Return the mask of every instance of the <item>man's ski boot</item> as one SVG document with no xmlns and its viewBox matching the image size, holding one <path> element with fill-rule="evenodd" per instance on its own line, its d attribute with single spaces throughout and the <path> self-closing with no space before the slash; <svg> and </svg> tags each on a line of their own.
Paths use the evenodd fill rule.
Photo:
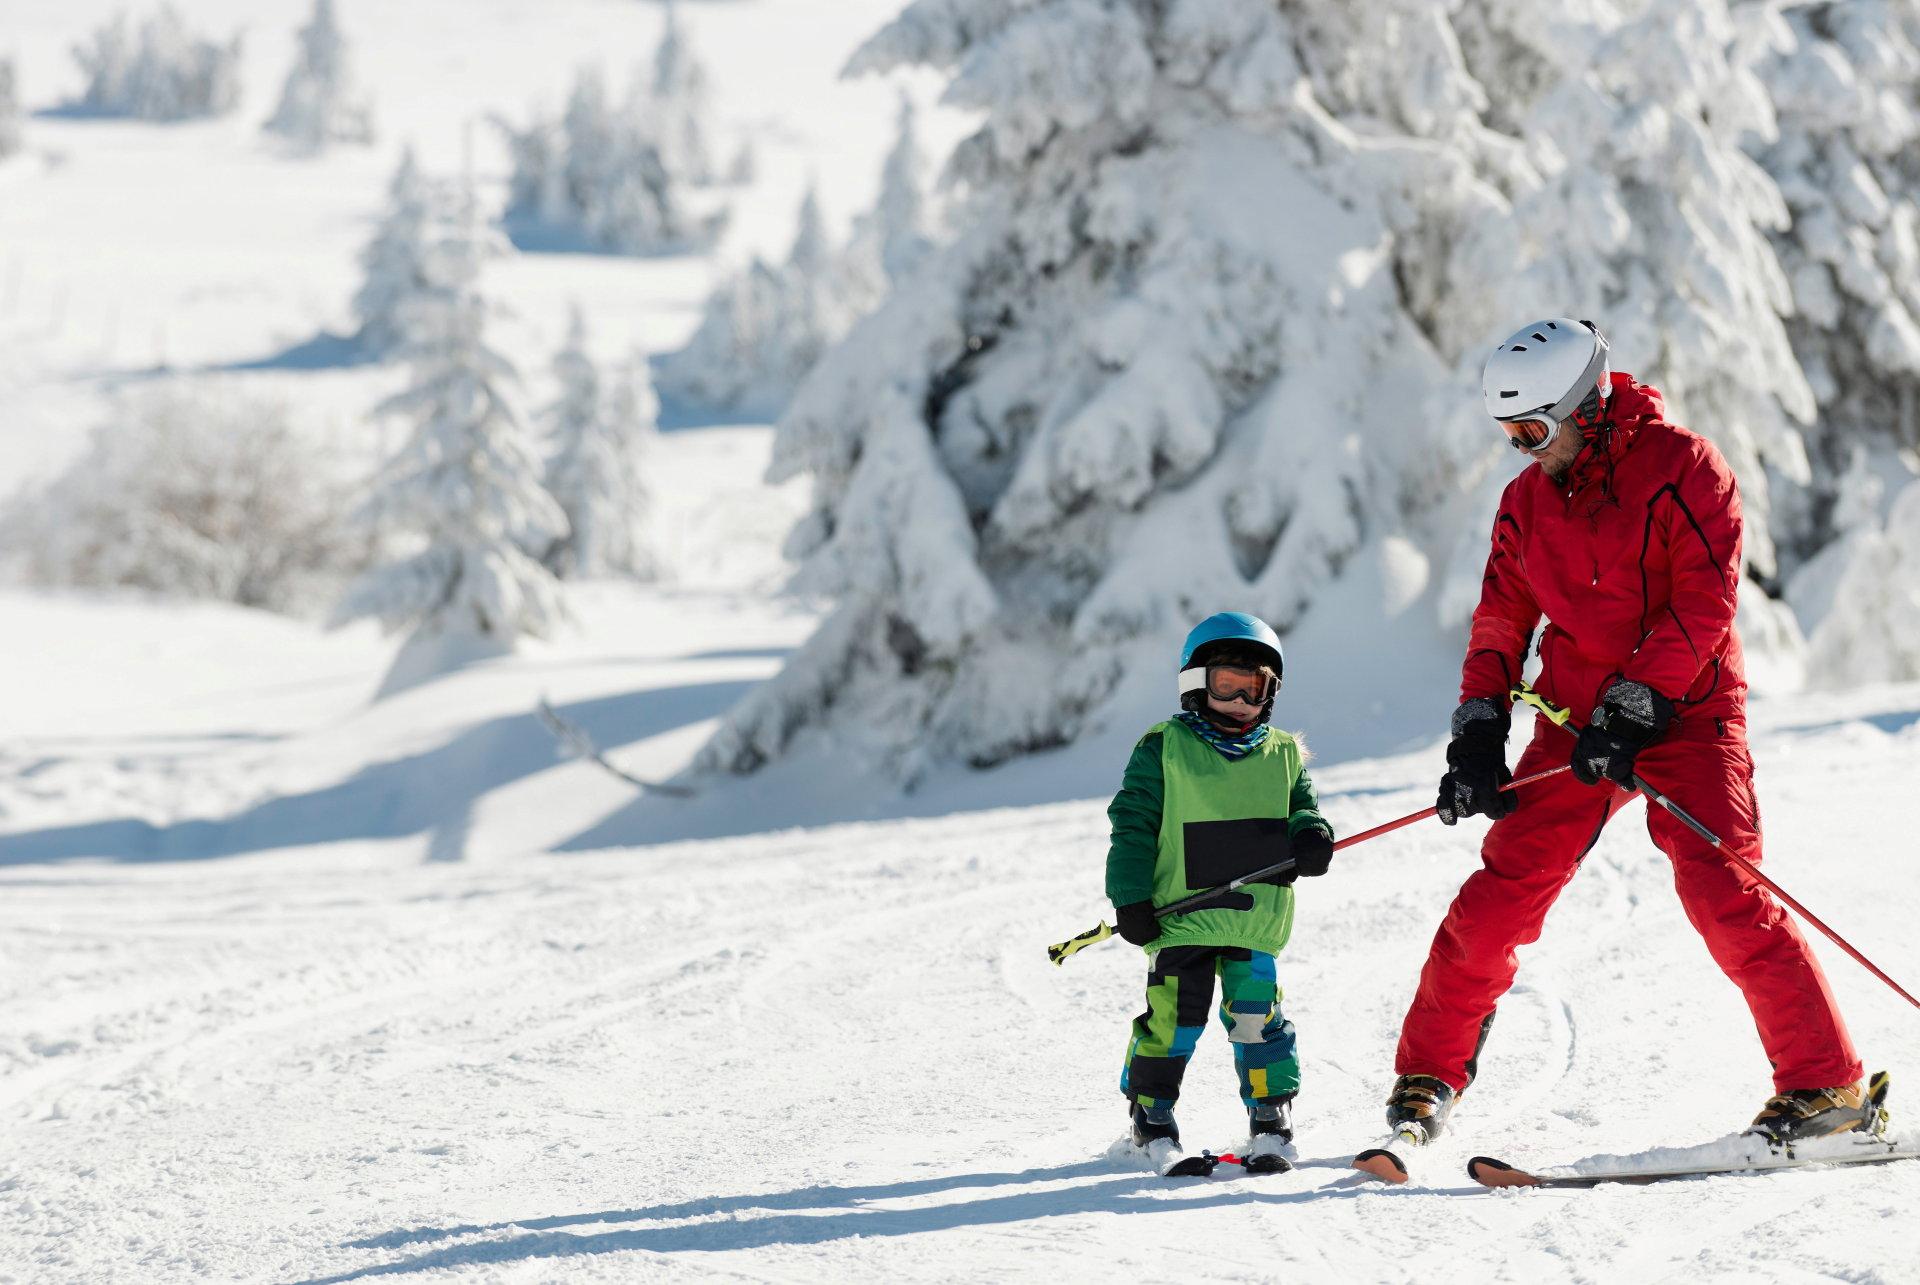
<svg viewBox="0 0 1920 1285">
<path fill-rule="evenodd" d="M 1419 1147 L 1428 1144 L 1442 1133 L 1457 1095 L 1452 1087 L 1436 1077 L 1425 1075 L 1403 1075 L 1396 1080 L 1387 1102 L 1386 1117 L 1391 1134 L 1383 1145 L 1360 1152 L 1352 1162 L 1354 1168 L 1388 1182 L 1404 1183 L 1409 1175 L 1405 1160 L 1394 1151 L 1394 1147 Z"/>
<path fill-rule="evenodd" d="M 1747 1132 L 1761 1137 L 1775 1150 L 1790 1148 L 1794 1142 L 1852 1132 L 1879 1135 L 1887 1126 L 1885 1100 L 1890 1081 L 1886 1072 L 1878 1072 L 1871 1079 L 1865 1092 L 1859 1083 L 1830 1088 L 1789 1091 L 1769 1098 Z"/>
<path fill-rule="evenodd" d="M 1452 1087 L 1439 1078 L 1425 1075 L 1405 1075 L 1397 1079 L 1387 1102 L 1386 1117 L 1390 1130 L 1414 1145 L 1426 1145 L 1442 1133 L 1457 1095 Z"/>
<path fill-rule="evenodd" d="M 1181 1148 L 1179 1132 L 1171 1106 L 1146 1108 L 1135 1102 L 1130 1109 L 1131 1137 L 1134 1146 L 1144 1151 L 1160 1175 L 1174 1177 L 1210 1175 L 1218 1162 L 1209 1152 L 1198 1156 L 1185 1156 Z"/>
<path fill-rule="evenodd" d="M 1250 1142 L 1243 1166 L 1247 1174 L 1268 1174 L 1286 1172 L 1292 1168 L 1290 1152 L 1293 1135 L 1290 1114 L 1293 1097 L 1289 1095 L 1275 1101 L 1257 1103 L 1249 1109 Z"/>
</svg>

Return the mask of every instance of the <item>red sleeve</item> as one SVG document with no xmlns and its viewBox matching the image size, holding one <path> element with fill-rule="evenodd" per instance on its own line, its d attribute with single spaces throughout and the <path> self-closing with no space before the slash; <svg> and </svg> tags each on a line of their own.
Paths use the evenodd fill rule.
<svg viewBox="0 0 1920 1285">
<path fill-rule="evenodd" d="M 1645 684 L 1672 700 L 1682 700 L 1734 624 L 1743 530 L 1739 496 L 1733 475 L 1718 451 L 1702 441 L 1678 478 L 1660 489 L 1649 503 L 1648 541 L 1663 540 L 1668 552 L 1671 580 L 1670 601 L 1643 623 L 1647 631 L 1622 677 Z"/>
<path fill-rule="evenodd" d="M 1526 650 L 1541 615 L 1518 554 L 1520 528 L 1505 494 L 1493 527 L 1490 553 L 1484 570 L 1482 595 L 1473 617 L 1467 653 L 1462 670 L 1461 701 L 1488 696 L 1506 708 L 1510 689 L 1522 676 Z"/>
</svg>

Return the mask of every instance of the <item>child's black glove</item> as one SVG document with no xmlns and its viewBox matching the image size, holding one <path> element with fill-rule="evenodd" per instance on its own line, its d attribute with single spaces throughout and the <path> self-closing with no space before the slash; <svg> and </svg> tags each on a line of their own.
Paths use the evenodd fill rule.
<svg viewBox="0 0 1920 1285">
<path fill-rule="evenodd" d="M 1125 940 L 1134 945 L 1144 947 L 1160 935 L 1159 922 L 1154 914 L 1154 906 L 1151 900 L 1144 900 L 1116 908 L 1117 932 Z"/>
<path fill-rule="evenodd" d="M 1294 874 L 1300 877 L 1317 877 L 1327 873 L 1334 853 L 1333 840 L 1323 831 L 1317 828 L 1307 828 L 1291 838 L 1290 851 L 1294 861 Z"/>
</svg>

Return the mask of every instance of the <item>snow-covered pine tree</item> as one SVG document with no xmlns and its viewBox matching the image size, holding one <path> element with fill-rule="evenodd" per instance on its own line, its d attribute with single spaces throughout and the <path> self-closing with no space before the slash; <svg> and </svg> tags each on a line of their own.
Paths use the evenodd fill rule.
<svg viewBox="0 0 1920 1285">
<path fill-rule="evenodd" d="M 413 368 L 411 384 L 379 408 L 412 420 L 410 435 L 377 482 L 367 509 L 380 530 L 404 534 L 409 545 L 355 583 L 336 613 L 337 621 L 375 616 L 390 630 L 412 632 L 385 690 L 422 678 L 448 655 L 508 647 L 518 635 L 544 635 L 562 614 L 559 586 L 538 558 L 566 530 L 564 513 L 542 483 L 540 463 L 508 387 L 518 379 L 510 361 L 487 341 L 486 326 L 494 309 L 479 286 L 484 261 L 502 250 L 496 239 L 479 226 L 469 191 L 463 214 L 433 228 L 423 265 L 427 284 L 401 308 L 402 350 Z"/>
<path fill-rule="evenodd" d="M 885 283 L 899 283 L 926 254 L 930 243 L 927 237 L 923 171 L 924 163 L 917 132 L 915 107 L 911 98 L 903 92 L 899 100 L 895 141 L 883 163 L 879 192 L 872 210 L 855 221 L 852 254 L 875 262 Z"/>
<path fill-rule="evenodd" d="M 838 252 L 827 233 L 815 191 L 810 186 L 797 212 L 795 237 L 785 262 L 774 268 L 755 257 L 744 270 L 724 278 L 709 297 L 701 322 L 684 347 L 658 360 L 659 387 L 672 398 L 709 409 L 769 417 L 777 416 L 816 361 L 879 297 L 878 263 L 860 257 L 860 247 Z"/>
<path fill-rule="evenodd" d="M 836 731 L 910 778 L 931 758 L 984 764 L 1073 739 L 1129 666 L 1133 639 L 1235 604 L 1288 628 L 1373 531 L 1398 522 L 1399 472 L 1422 441 L 1414 409 L 1442 374 L 1397 296 L 1381 176 L 1412 184 L 1444 167 L 1375 124 L 1364 137 L 1327 117 L 1300 62 L 1316 33 L 1277 7 L 1215 2 L 918 0 L 853 56 L 852 72 L 928 64 L 953 76 L 946 100 L 985 118 L 948 165 L 964 201 L 952 220 L 960 232 L 818 364 L 779 424 L 771 476 L 812 475 L 816 509 L 789 540 L 802 588 L 832 596 L 836 609 L 780 674 L 732 711 L 701 757 L 704 766 L 749 771 L 781 751 L 801 728 L 835 719 Z M 1430 20 L 1370 30 L 1401 87 L 1416 41 L 1434 38 Z M 1428 77 L 1403 92 L 1446 90 Z"/>
<path fill-rule="evenodd" d="M 645 131 L 658 148 L 664 167 L 681 181 L 700 186 L 716 182 L 719 177 L 707 132 L 713 110 L 706 69 L 696 56 L 680 24 L 677 0 L 668 0 L 664 8 L 663 27 L 644 95 L 636 84 L 632 109 L 646 121 Z"/>
<path fill-rule="evenodd" d="M 504 223 L 516 236 L 543 239 L 557 232 L 575 235 L 593 246 L 613 253 L 644 254 L 710 246 L 727 224 L 726 207 L 692 197 L 686 177 L 670 167 L 656 135 L 651 80 L 638 75 L 628 101 L 617 110 L 611 108 L 601 72 L 584 67 L 578 74 L 564 113 L 557 120 L 536 112 L 524 128 L 498 117 L 513 163 Z"/>
<path fill-rule="evenodd" d="M 346 41 L 336 22 L 333 0 L 315 0 L 310 23 L 298 32 L 299 51 L 285 81 L 276 111 L 262 128 L 287 138 L 295 147 L 316 153 L 332 143 L 371 144 L 374 136 L 370 105 L 355 91 L 350 74 Z"/>
<path fill-rule="evenodd" d="M 1791 285 L 1795 308 L 1787 330 L 1820 407 L 1808 431 L 1812 481 L 1784 522 L 1783 576 L 1837 536 L 1879 526 L 1879 510 L 1843 502 L 1862 451 L 1891 456 L 1897 448 L 1920 449 L 1920 146 L 1920 4 L 1864 0 L 1860 3 L 1816 3 L 1785 8 L 1766 74 L 1779 121 L 1778 137 L 1755 154 L 1779 185 L 1793 217 L 1775 232 L 1774 241 Z"/>
<path fill-rule="evenodd" d="M 20 114 L 14 66 L 10 59 L 0 58 L 0 161 L 21 150 Z"/>
<path fill-rule="evenodd" d="M 426 263 L 430 235 L 446 214 L 447 197 L 419 170 L 412 147 L 406 148 L 388 186 L 389 202 L 381 223 L 359 258 L 364 278 L 352 304 L 359 323 L 358 342 L 365 351 L 377 354 L 391 353 L 403 339 L 401 315 L 408 301 L 428 287 Z"/>
<path fill-rule="evenodd" d="M 1715 440 L 1739 478 L 1746 517 L 1745 557 L 1765 577 L 1775 573 L 1770 496 L 1774 480 L 1796 487 L 1808 481 L 1802 426 L 1815 407 L 1781 320 L 1793 303 L 1766 231 L 1785 226 L 1789 214 L 1777 188 L 1743 147 L 1774 132 L 1772 105 L 1754 68 L 1765 55 L 1766 13 L 1720 0 L 1688 0 L 1591 11 L 1526 9 L 1485 0 L 1462 6 L 1456 17 L 1466 63 L 1487 96 L 1487 123 L 1520 140 L 1527 169 L 1507 185 L 1512 215 L 1498 225 L 1499 243 L 1477 238 L 1474 268 L 1462 273 L 1456 318 L 1502 315 L 1496 325 L 1452 327 L 1453 335 L 1471 339 L 1469 365 L 1475 377 L 1487 343 L 1519 318 L 1568 313 L 1601 321 L 1614 343 L 1616 365 L 1661 387 L 1673 418 Z M 1476 402 L 1460 397 L 1468 433 L 1481 432 Z"/>
<path fill-rule="evenodd" d="M 620 576 L 645 579 L 657 573 L 657 564 L 645 532 L 652 501 L 644 477 L 644 462 L 657 420 L 657 404 L 648 379 L 644 358 L 633 358 L 605 391 L 588 350 L 584 317 L 576 304 L 572 314 L 568 338 L 553 364 L 561 392 L 552 409 L 554 451 L 547 468 L 546 485 L 566 513 L 568 532 L 549 547 L 544 561 L 561 578 Z"/>
<path fill-rule="evenodd" d="M 238 104 L 241 38 L 237 33 L 226 45 L 192 34 L 173 5 L 164 3 L 141 23 L 137 36 L 130 34 L 124 12 L 95 31 L 87 44 L 74 46 L 73 55 L 88 79 L 78 106 L 92 113 L 163 121 L 222 115 Z"/>
<path fill-rule="evenodd" d="M 1830 588 L 1831 608 L 1809 638 L 1808 673 L 1813 686 L 1835 688 L 1861 683 L 1913 681 L 1920 678 L 1920 480 L 1908 482 L 1895 498 L 1883 530 L 1876 525 L 1857 527 L 1847 540 L 1838 575 Z"/>
</svg>

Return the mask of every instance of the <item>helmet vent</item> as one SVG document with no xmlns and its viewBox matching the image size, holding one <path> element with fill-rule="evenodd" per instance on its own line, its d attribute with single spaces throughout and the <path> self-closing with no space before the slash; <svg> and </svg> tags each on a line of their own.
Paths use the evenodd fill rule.
<svg viewBox="0 0 1920 1285">
<path fill-rule="evenodd" d="M 1518 396 L 1518 390 L 1502 390 L 1499 395 L 1502 399 L 1509 398 Z"/>
<path fill-rule="evenodd" d="M 1512 346 L 1511 351 L 1518 352 L 1522 352 L 1527 351 L 1526 347 L 1523 345 L 1516 344 Z"/>
<path fill-rule="evenodd" d="M 1550 321 L 1546 323 L 1548 329 L 1557 329 L 1557 323 Z"/>
<path fill-rule="evenodd" d="M 1537 331 L 1533 333 L 1533 338 L 1538 342 L 1544 343 L 1547 342 L 1547 337 Z"/>
</svg>

